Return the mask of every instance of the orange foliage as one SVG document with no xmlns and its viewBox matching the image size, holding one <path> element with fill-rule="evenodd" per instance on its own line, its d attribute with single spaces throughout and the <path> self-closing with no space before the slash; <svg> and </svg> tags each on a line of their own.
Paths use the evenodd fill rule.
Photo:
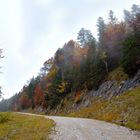
<svg viewBox="0 0 140 140">
<path fill-rule="evenodd" d="M 126 34 L 126 30 L 125 25 L 124 23 L 120 23 L 118 24 L 114 24 L 116 25 L 109 24 L 106 28 L 106 32 L 105 30 L 104 37 L 106 38 L 104 38 L 107 44 L 109 44 L 109 47 L 113 47 L 114 43 L 115 42 L 120 41 L 122 38 L 123 40 Z"/>
<path fill-rule="evenodd" d="M 22 94 L 22 95 L 19 99 L 19 103 L 22 109 L 28 108 L 31 104 L 31 102 L 26 94 Z"/>
<path fill-rule="evenodd" d="M 67 64 L 68 62 L 70 66 L 71 65 L 75 67 L 79 67 L 80 66 L 80 62 L 81 62 L 83 58 L 86 58 L 88 49 L 89 47 L 87 46 L 83 48 L 81 48 L 79 44 L 72 40 L 71 40 L 66 44 L 65 44 L 63 48 L 64 52 L 64 60 Z"/>
<path fill-rule="evenodd" d="M 45 96 L 39 84 L 38 84 L 35 89 L 34 102 L 34 103 L 36 107 L 41 106 L 44 108 L 45 108 L 46 104 L 45 100 Z"/>
<path fill-rule="evenodd" d="M 78 91 L 77 93 L 76 91 L 75 98 L 75 102 L 78 103 L 81 101 L 82 96 L 80 91 Z"/>
</svg>

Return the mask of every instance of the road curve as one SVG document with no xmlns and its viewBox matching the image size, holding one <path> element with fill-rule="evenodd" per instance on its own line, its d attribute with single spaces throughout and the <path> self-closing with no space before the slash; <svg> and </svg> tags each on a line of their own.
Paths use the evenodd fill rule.
<svg viewBox="0 0 140 140">
<path fill-rule="evenodd" d="M 126 128 L 113 124 L 108 123 L 101 121 L 94 120 L 88 119 L 75 118 L 61 117 L 49 116 L 51 117 L 45 117 L 48 118 L 53 119 L 56 123 L 56 127 L 54 132 L 55 133 L 51 134 L 50 139 L 55 140 L 140 140 L 140 137 L 136 136 L 133 132 Z"/>
<path fill-rule="evenodd" d="M 54 120 L 56 124 L 55 130 L 53 132 L 50 136 L 50 140 L 140 140 L 140 138 L 139 136 L 135 134 L 135 132 L 127 128 L 113 124 L 101 121 L 89 119 L 75 118 L 64 117 L 50 116 L 45 116 L 43 117 L 48 118 Z M 36 115 L 39 116 L 43 116 L 41 115 Z M 28 115 L 33 115 L 31 114 L 30 114 Z"/>
</svg>

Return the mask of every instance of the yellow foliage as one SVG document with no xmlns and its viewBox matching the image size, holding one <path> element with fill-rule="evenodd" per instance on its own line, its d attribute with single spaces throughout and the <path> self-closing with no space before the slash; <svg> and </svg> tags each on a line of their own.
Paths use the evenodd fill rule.
<svg viewBox="0 0 140 140">
<path fill-rule="evenodd" d="M 47 79 L 50 78 L 48 79 L 53 79 L 56 75 L 57 74 L 57 70 L 58 69 L 54 68 L 52 69 L 51 69 L 47 75 Z"/>
<path fill-rule="evenodd" d="M 65 90 L 67 85 L 67 84 L 68 83 L 63 81 L 58 87 L 59 87 L 58 90 L 59 93 L 64 93 Z"/>
<path fill-rule="evenodd" d="M 106 52 L 102 52 L 101 57 L 102 60 L 104 60 L 108 57 L 107 56 Z"/>
</svg>

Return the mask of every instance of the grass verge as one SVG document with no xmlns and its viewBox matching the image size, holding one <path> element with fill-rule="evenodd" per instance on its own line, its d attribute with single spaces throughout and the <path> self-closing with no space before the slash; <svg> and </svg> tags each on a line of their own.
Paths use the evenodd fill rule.
<svg viewBox="0 0 140 140">
<path fill-rule="evenodd" d="M 90 107 L 81 109 L 75 112 L 69 114 L 69 116 L 74 117 L 80 117 L 91 118 L 95 119 L 102 120 L 115 123 L 121 125 L 128 127 L 134 130 L 140 130 L 140 87 L 137 87 L 137 88 L 127 92 L 117 97 L 115 97 L 110 100 L 106 100 L 100 99 L 93 101 L 93 103 Z"/>
<path fill-rule="evenodd" d="M 19 114 L 14 113 L 0 113 L 0 116 L 3 115 L 7 116 L 8 115 L 8 120 L 4 122 L 0 122 L 0 140 L 44 140 L 48 139 L 48 135 L 49 135 L 51 131 L 53 126 L 54 126 L 54 122 L 52 120 L 41 117 L 32 116 Z"/>
</svg>

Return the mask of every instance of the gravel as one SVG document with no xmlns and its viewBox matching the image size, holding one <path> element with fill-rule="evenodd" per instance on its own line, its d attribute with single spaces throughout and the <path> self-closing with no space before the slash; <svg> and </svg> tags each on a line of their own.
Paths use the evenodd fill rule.
<svg viewBox="0 0 140 140">
<path fill-rule="evenodd" d="M 54 131 L 50 136 L 50 140 L 140 140 L 140 138 L 139 136 L 134 133 L 137 133 L 127 128 L 113 124 L 101 121 L 94 120 L 90 119 L 74 118 L 64 117 L 47 116 L 46 118 L 49 118 L 54 120 L 56 124 L 55 130 Z"/>
</svg>

